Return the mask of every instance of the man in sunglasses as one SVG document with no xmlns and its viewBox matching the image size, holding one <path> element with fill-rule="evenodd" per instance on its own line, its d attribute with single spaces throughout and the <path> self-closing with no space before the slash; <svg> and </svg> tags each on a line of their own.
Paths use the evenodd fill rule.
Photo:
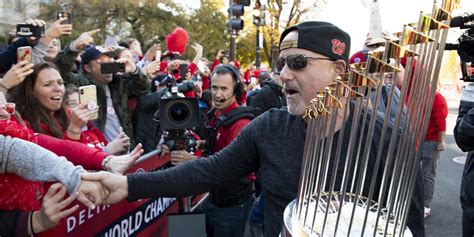
<svg viewBox="0 0 474 237">
<path fill-rule="evenodd" d="M 115 203 L 127 197 L 129 201 L 158 196 L 183 196 L 205 192 L 216 186 L 221 186 L 260 168 L 265 204 L 264 218 L 265 236 L 278 236 L 283 225 L 283 212 L 288 203 L 295 199 L 297 194 L 305 142 L 306 124 L 302 117 L 306 107 L 315 96 L 315 92 L 321 91 L 341 73 L 345 72 L 348 63 L 350 47 L 350 35 L 330 23 L 313 21 L 301 23 L 285 30 L 280 37 L 280 52 L 277 68 L 284 85 L 288 107 L 270 110 L 251 121 L 240 133 L 232 143 L 218 153 L 205 159 L 197 159 L 163 171 L 120 176 L 104 172 L 83 175 L 83 179 L 100 181 L 111 191 L 107 199 L 108 204 Z M 345 116 L 339 115 L 338 128 L 343 126 Z M 423 236 L 423 221 L 420 228 L 415 236 Z M 424 215 L 421 210 L 421 222 Z"/>
</svg>

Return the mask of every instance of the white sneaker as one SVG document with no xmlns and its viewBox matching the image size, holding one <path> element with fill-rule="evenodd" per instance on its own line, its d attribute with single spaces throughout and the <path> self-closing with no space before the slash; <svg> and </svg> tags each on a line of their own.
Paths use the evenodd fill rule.
<svg viewBox="0 0 474 237">
<path fill-rule="evenodd" d="M 431 212 L 431 208 L 425 207 L 424 208 L 424 218 L 426 218 L 430 217 L 432 213 Z"/>
</svg>

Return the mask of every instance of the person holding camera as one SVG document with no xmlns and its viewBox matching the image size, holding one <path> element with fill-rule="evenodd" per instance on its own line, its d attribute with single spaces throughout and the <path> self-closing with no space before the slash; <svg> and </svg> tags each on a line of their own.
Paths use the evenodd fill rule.
<svg viewBox="0 0 474 237">
<path fill-rule="evenodd" d="M 106 140 L 110 142 L 116 138 L 119 134 L 121 126 L 130 139 L 131 147 L 135 146 L 131 116 L 128 109 L 128 102 L 130 98 L 141 96 L 147 94 L 150 89 L 150 82 L 132 60 L 128 59 L 120 59 L 113 61 L 113 52 L 106 52 L 102 47 L 91 45 L 93 41 L 92 36 L 101 30 L 93 30 L 82 34 L 75 40 L 66 46 L 64 50 L 60 52 L 54 61 L 60 69 L 66 84 L 72 83 L 78 86 L 95 85 L 97 89 L 97 95 L 99 110 L 99 115 L 95 125 L 104 133 Z M 81 55 L 81 67 L 76 75 L 70 71 L 80 50 L 85 50 Z M 110 67 L 106 74 L 104 71 L 106 62 Z M 119 71 L 124 72 L 119 75 Z"/>
<path fill-rule="evenodd" d="M 473 82 L 467 84 L 462 92 L 458 116 L 454 130 L 454 134 L 455 140 L 459 148 L 464 152 L 468 152 L 461 181 L 460 198 L 462 209 L 463 210 L 462 221 L 463 237 L 470 237 L 474 236 L 474 157 L 474 84 Z"/>
<path fill-rule="evenodd" d="M 230 144 L 240 132 L 250 121 L 249 117 L 243 116 L 237 100 L 240 99 L 243 88 L 237 69 L 227 64 L 223 64 L 216 67 L 211 77 L 211 85 L 212 103 L 214 107 L 207 114 L 209 136 L 208 140 L 199 142 L 200 147 L 206 146 L 208 154 L 213 154 L 218 152 Z M 208 236 L 231 236 L 240 237 L 244 235 L 245 227 L 255 200 L 253 183 L 256 177 L 251 173 L 245 177 L 233 181 L 221 187 L 214 188 L 210 191 L 209 198 L 196 210 L 206 213 L 206 227 Z M 171 151 L 171 158 L 172 164 L 178 165 L 198 157 L 193 155 L 183 150 Z"/>
</svg>

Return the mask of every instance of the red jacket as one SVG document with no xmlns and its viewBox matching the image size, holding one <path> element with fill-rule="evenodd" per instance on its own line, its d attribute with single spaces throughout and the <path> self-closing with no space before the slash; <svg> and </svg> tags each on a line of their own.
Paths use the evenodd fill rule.
<svg viewBox="0 0 474 237">
<path fill-rule="evenodd" d="M 217 130 L 215 142 L 213 149 L 213 151 L 215 154 L 231 143 L 240 132 L 246 125 L 250 123 L 250 119 L 246 118 L 241 118 L 228 127 L 220 126 Z M 218 116 L 226 113 L 240 106 L 235 102 L 232 104 L 222 112 L 216 111 L 213 118 L 210 122 L 210 126 L 214 126 L 217 122 Z"/>
<path fill-rule="evenodd" d="M 32 130 L 25 126 L 14 120 L 0 120 L 0 134 L 18 138 L 36 143 L 58 155 L 67 157 L 69 161 L 77 165 L 82 165 L 85 169 L 100 170 L 102 161 L 108 154 L 96 149 L 92 149 L 82 144 L 76 142 L 58 139 L 53 137 L 42 134 L 35 134 Z M 41 206 L 40 199 L 44 194 L 46 190 L 43 183 L 30 181 L 24 179 L 14 174 L 4 174 L 0 176 L 0 190 L 2 190 L 0 197 L 0 209 L 7 210 L 21 210 L 26 211 L 39 210 Z"/>
<path fill-rule="evenodd" d="M 44 192 L 43 184 L 40 182 L 35 182 L 26 180 L 14 174 L 2 174 L 0 177 L 0 190 L 2 191 L 0 197 L 0 209 L 5 210 L 18 210 L 25 211 L 40 210 L 41 204 L 39 198 L 43 196 Z M 35 137 L 32 131 L 16 122 L 17 121 L 5 120 L 0 120 L 0 134 L 7 136 L 15 137 L 32 142 L 36 142 Z"/>
<path fill-rule="evenodd" d="M 218 126 L 216 135 L 213 150 L 215 154 L 227 146 L 235 139 L 242 129 L 250 123 L 250 119 L 246 118 L 241 118 L 228 127 L 222 126 Z M 222 112 L 216 111 L 213 117 L 210 122 L 210 126 L 214 126 L 217 122 L 219 116 L 228 112 L 240 106 L 235 102 L 232 104 Z M 253 181 L 255 180 L 255 175 L 252 173 L 247 176 L 247 178 Z"/>
<path fill-rule="evenodd" d="M 108 154 L 93 148 L 92 149 L 85 145 L 77 142 L 59 139 L 54 137 L 42 134 L 36 134 L 29 128 L 25 125 L 21 125 L 15 117 L 10 120 L 0 120 L 0 134 L 20 138 L 31 142 L 35 142 L 39 145 L 51 151 L 59 156 L 66 156 L 67 159 L 76 165 L 82 165 L 85 169 L 100 170 L 102 161 Z M 4 174 L 0 176 L 0 190 L 2 190 L 0 197 L 0 209 L 7 210 L 36 211 L 40 210 L 42 203 L 42 198 L 49 187 L 51 183 L 35 182 L 29 181 L 13 174 Z M 55 228 L 38 234 L 37 236 L 63 236 L 66 234 L 65 217 Z"/>
<path fill-rule="evenodd" d="M 439 141 L 438 132 L 446 132 L 446 120 L 448 113 L 448 109 L 446 100 L 443 95 L 436 91 L 434 98 L 432 109 L 427 131 L 425 138 L 426 141 Z"/>
<path fill-rule="evenodd" d="M 70 139 L 67 135 L 67 133 L 64 133 L 64 137 L 67 141 L 68 140 L 79 142 L 87 145 L 92 146 L 100 150 L 102 150 L 108 143 L 104 136 L 104 134 L 95 126 L 90 122 L 88 122 L 87 125 L 87 130 L 81 132 L 81 135 L 79 140 Z"/>
<path fill-rule="evenodd" d="M 203 91 L 210 88 L 210 79 L 209 77 L 211 76 L 207 76 L 203 75 L 202 78 L 202 89 Z"/>
</svg>

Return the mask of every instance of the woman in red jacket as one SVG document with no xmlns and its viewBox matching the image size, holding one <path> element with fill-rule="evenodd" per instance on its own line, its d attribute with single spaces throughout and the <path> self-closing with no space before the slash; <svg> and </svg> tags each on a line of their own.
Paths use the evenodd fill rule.
<svg viewBox="0 0 474 237">
<path fill-rule="evenodd" d="M 76 165 L 82 165 L 87 169 L 99 170 L 103 169 L 121 173 L 125 172 L 136 160 L 143 152 L 139 144 L 131 154 L 117 157 L 109 155 L 97 149 L 92 149 L 83 144 L 71 141 L 63 140 L 42 134 L 36 134 L 27 126 L 19 116 L 14 119 L 10 120 L 10 115 L 15 113 L 13 104 L 1 103 L 2 109 L 0 124 L 0 134 L 8 135 L 21 138 L 38 144 L 52 151 L 58 155 L 65 156 Z M 2 192 L 0 196 L 0 209 L 9 210 L 36 211 L 33 213 L 45 213 L 41 208 L 41 201 L 44 196 L 46 188 L 43 183 L 26 181 L 17 176 L 11 175 L 0 175 L 0 185 Z M 32 100 L 37 97 L 44 103 L 46 108 L 54 108 L 55 102 L 61 95 L 61 83 L 57 79 L 50 91 L 56 93 L 49 98 L 50 101 L 42 95 L 47 94 L 40 90 L 31 97 L 24 100 Z M 64 233 L 64 228 L 56 228 L 41 234 L 48 236 Z M 53 116 L 54 112 L 46 113 L 38 108 L 37 112 L 42 119 L 47 119 Z M 35 87 L 51 87 L 50 81 L 32 85 Z M 1 91 L 0 96 L 5 101 L 3 93 Z M 42 70 L 39 70 L 35 75 L 40 75 Z M 48 202 L 49 198 L 45 198 L 43 203 Z M 53 131 L 55 126 L 60 123 L 53 123 Z M 51 67 L 46 65 L 43 69 L 47 68 L 51 69 Z M 38 123 L 38 121 L 33 120 L 28 116 L 31 121 Z M 41 128 L 45 127 L 42 123 Z"/>
</svg>

